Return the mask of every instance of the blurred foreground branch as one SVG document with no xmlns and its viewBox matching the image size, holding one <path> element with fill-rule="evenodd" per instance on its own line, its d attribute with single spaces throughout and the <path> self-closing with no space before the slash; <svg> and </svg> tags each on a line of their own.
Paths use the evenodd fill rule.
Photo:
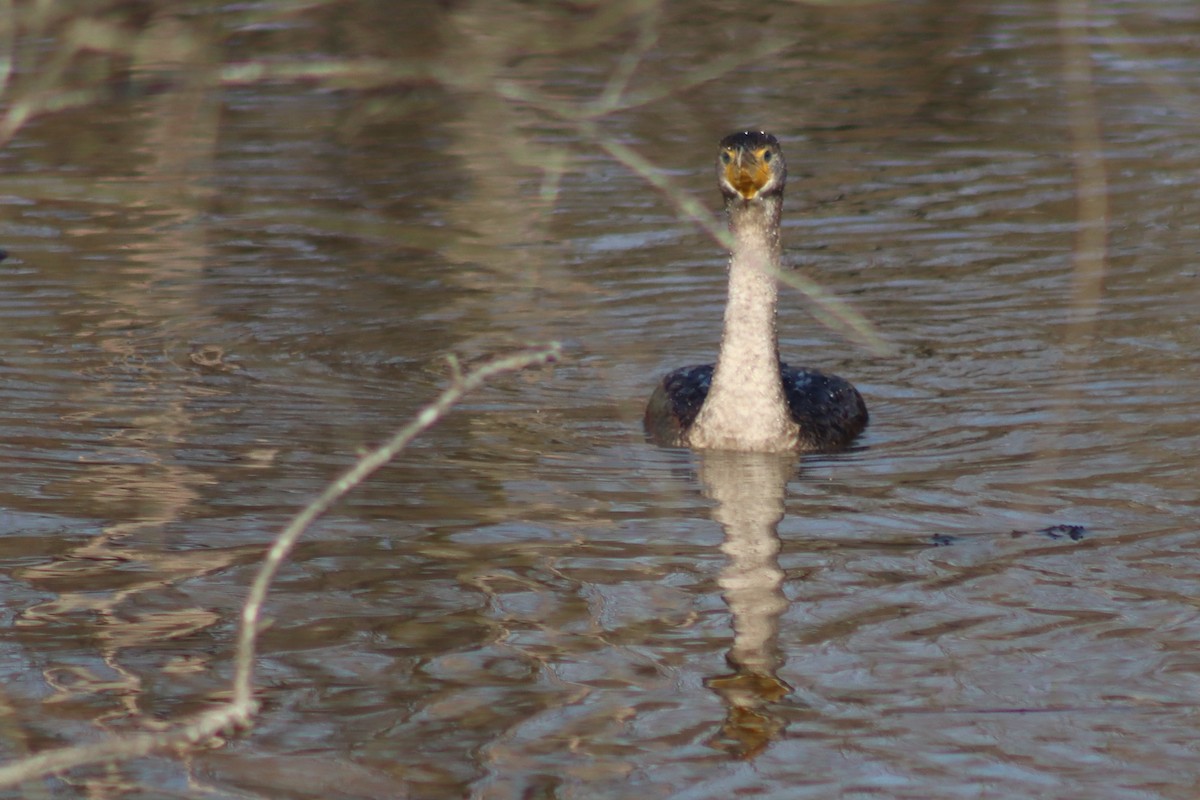
<svg viewBox="0 0 1200 800">
<path fill-rule="evenodd" d="M 116 92 L 160 92 L 177 90 L 189 80 L 210 92 L 263 83 L 311 84 L 328 91 L 379 92 L 430 85 L 465 94 L 484 92 L 577 132 L 577 144 L 599 148 L 656 188 L 679 212 L 728 246 L 727 232 L 715 216 L 649 162 L 602 130 L 603 121 L 737 73 L 748 66 L 782 55 L 795 45 L 796 36 L 788 24 L 767 25 L 752 44 L 715 52 L 685 72 L 671 72 L 656 80 L 642 71 L 654 61 L 668 18 L 665 0 L 618 0 L 579 14 L 554 8 L 516 10 L 520 5 L 465 4 L 441 18 L 441 35 L 456 46 L 433 58 L 422 52 L 357 53 L 335 58 L 269 58 L 252 52 L 244 59 L 229 59 L 230 43 L 243 33 L 298 20 L 333 4 L 335 0 L 295 0 L 221 14 L 207 27 L 161 8 L 146 21 L 116 8 L 97 7 L 89 13 L 71 12 L 71 5 L 37 4 L 27 7 L 0 0 L 0 146 L 38 117 L 105 101 Z M 609 75 L 600 91 L 588 99 L 563 93 L 560 87 L 533 79 L 516 66 L 532 56 L 551 58 L 602 45 L 617 47 Z M 866 319 L 828 289 L 796 272 L 785 272 L 779 280 L 807 296 L 819 320 L 882 354 L 890 349 Z M 543 195 L 551 197 L 569 163 L 565 156 L 549 158 L 543 142 L 513 147 L 513 155 L 545 170 Z M 854 5 L 864 0 L 804 0 L 819 5 Z M 477 36 L 503 20 L 504 36 Z M 45 54 L 34 45 L 47 36 L 57 44 Z M 517 143 L 522 137 L 515 135 L 498 138 Z M 471 42 L 465 58 L 462 42 Z"/>
<path fill-rule="evenodd" d="M 624 165 L 664 195 L 675 208 L 680 218 L 694 222 L 727 249 L 733 249 L 733 238 L 727 229 L 705 205 L 675 185 L 650 162 L 635 151 L 611 137 L 598 133 L 593 126 L 585 126 L 585 134 L 591 137 L 599 147 L 620 163 Z M 827 326 L 849 335 L 879 354 L 891 352 L 891 347 L 870 322 L 851 306 L 815 281 L 795 271 L 785 270 L 776 275 L 779 281 L 803 294 L 812 302 L 814 315 Z"/>
<path fill-rule="evenodd" d="M 511 102 L 527 106 L 551 118 L 573 126 L 582 141 L 590 143 L 630 170 L 664 196 L 675 209 L 680 219 L 693 222 L 727 249 L 732 249 L 732 239 L 726 227 L 707 206 L 688 194 L 649 160 L 601 129 L 601 121 L 615 114 L 650 104 L 700 85 L 725 77 L 750 64 L 783 52 L 794 43 L 794 38 L 786 33 L 768 33 L 753 47 L 715 55 L 707 64 L 692 71 L 684 78 L 638 91 L 632 88 L 633 75 L 658 41 L 658 26 L 661 20 L 661 7 L 655 6 L 643 15 L 633 44 L 621 53 L 603 90 L 594 100 L 583 102 L 564 101 L 535 86 L 499 79 L 494 84 L 496 93 Z M 815 281 L 797 272 L 785 271 L 776 275 L 780 282 L 800 292 L 810 301 L 815 316 L 826 326 L 840 331 L 880 354 L 890 353 L 891 347 L 868 320 L 845 301 Z M 822 0 L 834 4 L 852 4 L 858 0 Z"/>
<path fill-rule="evenodd" d="M 0 789 L 77 767 L 140 757 L 157 751 L 188 747 L 219 734 L 248 727 L 260 706 L 253 696 L 254 667 L 262 607 L 274 578 L 299 538 L 316 519 L 409 445 L 417 436 L 441 419 L 465 396 L 498 375 L 556 361 L 561 356 L 561 345 L 553 343 L 498 357 L 464 373 L 456 360 L 451 359 L 452 379 L 448 387 L 390 439 L 362 457 L 290 521 L 273 542 L 252 584 L 241 612 L 241 622 L 235 655 L 235 670 L 230 701 L 161 731 L 113 737 L 93 744 L 46 751 L 0 767 Z"/>
</svg>

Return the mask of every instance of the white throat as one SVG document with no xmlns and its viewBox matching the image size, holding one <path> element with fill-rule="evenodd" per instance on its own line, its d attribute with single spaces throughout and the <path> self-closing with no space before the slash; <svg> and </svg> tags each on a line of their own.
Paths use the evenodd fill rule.
<svg viewBox="0 0 1200 800">
<path fill-rule="evenodd" d="M 776 329 L 777 273 L 781 265 L 778 225 L 781 201 L 778 195 L 759 202 L 730 202 L 731 227 L 735 240 L 729 266 L 729 285 L 722 340 L 710 391 L 687 437 L 692 447 L 773 452 L 793 449 L 797 445 L 798 427 L 791 419 L 781 381 Z"/>
</svg>

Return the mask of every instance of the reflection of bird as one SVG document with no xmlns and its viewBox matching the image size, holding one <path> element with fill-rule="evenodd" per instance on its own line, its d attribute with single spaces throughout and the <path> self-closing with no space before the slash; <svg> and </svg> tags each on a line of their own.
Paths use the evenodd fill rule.
<svg viewBox="0 0 1200 800">
<path fill-rule="evenodd" d="M 735 133 L 722 140 L 716 169 L 734 241 L 729 267 L 729 286 L 722 341 L 716 365 L 687 366 L 669 373 L 656 388 L 645 411 L 645 427 L 650 438 L 661 445 L 732 450 L 778 452 L 790 450 L 823 451 L 845 447 L 867 424 L 868 414 L 861 396 L 848 381 L 810 369 L 791 367 L 779 361 L 776 327 L 777 274 L 781 268 L 780 223 L 786 165 L 777 139 L 764 132 Z"/>
<path fill-rule="evenodd" d="M 776 704 L 793 690 L 778 674 L 784 655 L 779 642 L 780 619 L 790 606 L 784 588 L 786 576 L 777 559 L 782 545 L 777 528 L 784 515 L 787 482 L 796 469 L 791 453 L 771 454 L 708 450 L 698 460 L 698 471 L 706 495 L 714 501 L 713 516 L 726 534 L 720 550 L 729 558 L 717 580 L 732 617 L 733 640 L 725 658 L 733 673 L 710 676 L 703 682 L 720 696 L 726 707 L 726 718 L 719 731 L 708 740 L 710 744 L 740 758 L 752 759 L 781 736 L 787 722 L 802 704 L 793 699 L 786 716 Z"/>
</svg>

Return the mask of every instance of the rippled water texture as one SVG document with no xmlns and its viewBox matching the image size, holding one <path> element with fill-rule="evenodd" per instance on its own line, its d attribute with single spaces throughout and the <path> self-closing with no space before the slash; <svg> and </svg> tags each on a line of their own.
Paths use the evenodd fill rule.
<svg viewBox="0 0 1200 800">
<path fill-rule="evenodd" d="M 1200 774 L 1198 517 L 1200 253 L 1200 8 L 1191 0 L 1094 0 L 1085 30 L 1069 17 L 1079 0 L 906 0 L 851 9 L 791 3 L 696 2 L 630 21 L 623 3 L 563 6 L 486 1 L 422 6 L 367 2 L 247 18 L 272 6 L 197 6 L 194 18 L 154 9 L 121 24 L 162 35 L 192 23 L 231 33 L 210 51 L 146 50 L 102 101 L 35 118 L 0 153 L 0 243 L 11 255 L 0 267 L 0 436 L 5 641 L 1 648 L 4 759 L 118 732 L 152 730 L 225 697 L 238 609 L 264 548 L 296 509 L 440 391 L 448 352 L 468 362 L 530 342 L 562 339 L 567 357 L 556 367 L 502 378 L 475 395 L 317 525 L 286 566 L 269 601 L 257 676 L 263 707 L 253 731 L 182 754 L 163 754 L 10 790 L 3 797 L 412 798 L 1193 798 Z M 714 355 L 725 286 L 721 248 L 613 152 L 624 144 L 687 197 L 717 208 L 711 161 L 721 135 L 751 125 L 776 132 L 788 153 L 785 258 L 868 318 L 891 350 L 866 348 L 795 291 L 784 291 L 779 323 L 785 357 L 845 375 L 867 397 L 873 423 L 852 452 L 797 461 L 658 450 L 642 441 L 640 410 L 659 374 Z M 383 88 L 323 76 L 205 83 L 203 64 L 311 63 L 320 58 L 404 58 L 416 71 Z M 554 115 L 607 90 L 636 101 L 583 129 Z M 63 27 L 32 48 L 47 58 L 70 32 Z"/>
</svg>

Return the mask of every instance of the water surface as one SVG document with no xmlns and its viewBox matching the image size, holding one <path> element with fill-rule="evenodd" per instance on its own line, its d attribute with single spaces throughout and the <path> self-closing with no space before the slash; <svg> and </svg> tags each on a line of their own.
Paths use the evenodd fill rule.
<svg viewBox="0 0 1200 800">
<path fill-rule="evenodd" d="M 596 135 L 619 140 L 715 210 L 711 162 L 720 136 L 750 125 L 777 133 L 789 157 L 785 257 L 869 318 L 891 350 L 873 350 L 816 320 L 822 311 L 789 290 L 779 314 L 784 355 L 852 379 L 870 404 L 873 424 L 849 453 L 792 460 L 696 455 L 643 442 L 640 411 L 658 375 L 716 352 L 723 293 L 723 253 L 675 206 L 578 128 L 471 77 L 477 72 L 569 102 L 597 97 L 638 39 L 635 25 L 516 4 L 463 4 L 398 21 L 390 4 L 358 4 L 243 28 L 219 58 L 410 55 L 442 77 L 371 91 L 273 80 L 212 90 L 171 83 L 36 120 L 5 149 L 0 355 L 0 460 L 3 464 L 6 756 L 158 726 L 224 696 L 237 610 L 264 547 L 299 506 L 435 395 L 447 378 L 446 353 L 471 361 L 530 342 L 563 340 L 567 356 L 557 367 L 503 378 L 472 397 L 313 529 L 284 570 L 269 603 L 259 674 L 263 710 L 253 731 L 208 749 L 73 773 L 49 787 L 54 796 L 319 798 L 446 797 L 1192 797 L 1197 777 L 1197 451 L 1200 141 L 1195 138 L 1200 15 L 1190 2 L 1092 3 L 1086 95 L 1066 76 L 1063 33 L 1051 3 L 904 1 L 858 9 L 706 3 L 692 13 L 665 11 L 627 89 L 657 98 L 604 117 Z M 1108 212 L 1105 271 L 1098 294 L 1077 262 L 1082 152 L 1072 110 L 1099 124 Z M 696 71 L 730 52 L 747 57 L 703 82 Z"/>
</svg>

